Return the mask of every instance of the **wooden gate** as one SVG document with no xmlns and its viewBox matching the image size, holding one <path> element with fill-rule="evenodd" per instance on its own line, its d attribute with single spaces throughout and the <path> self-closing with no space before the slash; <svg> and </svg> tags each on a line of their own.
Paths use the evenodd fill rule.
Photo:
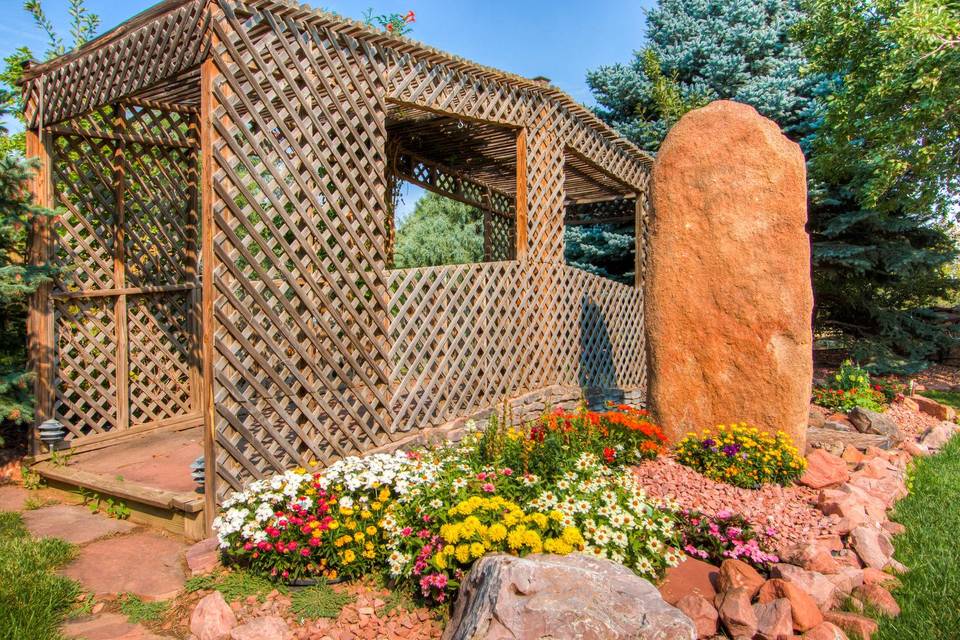
<svg viewBox="0 0 960 640">
<path fill-rule="evenodd" d="M 198 355 L 200 300 L 197 257 L 198 225 L 198 142 L 196 114 L 188 108 L 142 103 L 112 104 L 80 117 L 43 130 L 53 203 L 60 215 L 47 250 L 58 272 L 42 310 L 49 328 L 46 333 L 50 360 L 49 393 L 39 395 L 38 414 L 55 417 L 67 428 L 69 440 L 109 437 L 133 429 L 143 430 L 201 418 Z"/>
</svg>

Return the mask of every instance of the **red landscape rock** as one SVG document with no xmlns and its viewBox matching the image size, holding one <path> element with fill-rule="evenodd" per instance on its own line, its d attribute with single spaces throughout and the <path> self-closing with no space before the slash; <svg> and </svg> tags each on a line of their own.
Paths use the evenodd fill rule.
<svg viewBox="0 0 960 640">
<path fill-rule="evenodd" d="M 860 526 L 852 530 L 849 537 L 849 545 L 857 554 L 866 566 L 881 570 L 888 565 L 894 552 L 894 548 L 889 535 L 886 531 L 872 526 Z"/>
<path fill-rule="evenodd" d="M 111 613 L 69 620 L 60 628 L 65 637 L 86 640 L 164 640 L 159 636 L 154 634 L 140 624 L 135 624 L 128 621 L 125 615 Z"/>
<path fill-rule="evenodd" d="M 256 618 L 242 625 L 233 628 L 230 634 L 230 640 L 289 640 L 291 633 L 287 624 L 282 618 L 275 616 L 266 616 L 268 617 Z"/>
<path fill-rule="evenodd" d="M 200 640 L 224 640 L 237 624 L 236 616 L 220 592 L 214 591 L 201 599 L 192 613 L 190 620 L 190 632 Z"/>
<path fill-rule="evenodd" d="M 832 611 L 825 614 L 826 621 L 831 623 L 843 630 L 847 634 L 860 638 L 860 640 L 871 640 L 872 634 L 877 631 L 878 627 L 876 622 L 864 616 L 853 613 Z"/>
<path fill-rule="evenodd" d="M 750 565 L 742 561 L 734 559 L 728 559 L 723 561 L 720 567 L 717 585 L 717 590 L 723 592 L 737 588 L 745 588 L 749 594 L 751 600 L 757 593 L 766 580 Z"/>
<path fill-rule="evenodd" d="M 673 440 L 691 430 L 744 421 L 770 431 L 783 430 L 804 450 L 813 372 L 811 317 L 813 300 L 809 270 L 810 246 L 805 227 L 807 216 L 805 162 L 799 146 L 782 135 L 777 125 L 743 103 L 718 101 L 685 114 L 670 131 L 659 150 L 652 171 L 651 194 L 654 208 L 645 292 L 650 360 L 650 402 L 662 427 Z"/>
<path fill-rule="evenodd" d="M 901 584 L 898 578 L 880 570 L 868 567 L 863 570 L 863 584 L 868 585 L 879 585 L 889 589 L 894 589 Z"/>
<path fill-rule="evenodd" d="M 909 398 L 917 405 L 920 411 L 942 421 L 953 421 L 956 417 L 956 411 L 951 407 L 942 404 L 930 398 L 923 396 L 916 395 Z"/>
<path fill-rule="evenodd" d="M 782 598 L 765 603 L 754 604 L 753 608 L 757 619 L 757 632 L 754 636 L 755 640 L 790 640 L 793 635 L 793 627 L 791 615 L 791 603 L 786 599 Z"/>
<path fill-rule="evenodd" d="M 821 611 L 826 611 L 833 607 L 836 602 L 836 587 L 825 575 L 808 571 L 794 565 L 782 563 L 777 563 L 771 569 L 771 578 L 778 578 L 794 584 L 812 597 Z"/>
<path fill-rule="evenodd" d="M 848 637 L 843 630 L 829 622 L 825 621 L 816 627 L 807 632 L 803 636 L 803 640 L 848 640 Z"/>
<path fill-rule="evenodd" d="M 840 565 L 826 547 L 816 542 L 809 542 L 793 547 L 782 554 L 782 558 L 807 570 L 826 574 L 835 573 L 840 570 Z"/>
<path fill-rule="evenodd" d="M 883 587 L 877 584 L 861 586 L 854 590 L 853 595 L 866 604 L 872 605 L 887 617 L 897 617 L 900 613 L 900 607 L 890 592 Z"/>
<path fill-rule="evenodd" d="M 751 604 L 752 596 L 750 590 L 744 587 L 739 587 L 723 591 L 717 596 L 717 607 L 720 619 L 726 629 L 734 640 L 751 640 L 756 632 L 758 623 L 756 615 Z"/>
<path fill-rule="evenodd" d="M 699 595 L 689 594 L 680 598 L 674 605 L 683 613 L 692 620 L 695 625 L 698 639 L 710 638 L 717 634 L 719 615 L 712 602 Z"/>
<path fill-rule="evenodd" d="M 189 547 L 186 552 L 185 557 L 189 571 L 191 576 L 203 575 L 211 572 L 220 566 L 220 556 L 219 543 L 216 538 L 208 538 Z"/>
<path fill-rule="evenodd" d="M 858 449 L 851 445 L 847 445 L 844 449 L 841 457 L 847 464 L 856 465 L 863 461 L 864 457 L 863 453 Z"/>
<path fill-rule="evenodd" d="M 800 484 L 816 489 L 838 485 L 848 480 L 850 476 L 846 462 L 842 459 L 827 452 L 822 449 L 813 449 L 807 456 L 808 467 L 799 480 Z"/>
<path fill-rule="evenodd" d="M 793 628 L 800 632 L 806 631 L 820 624 L 823 620 L 822 614 L 815 600 L 795 583 L 787 582 L 781 579 L 773 579 L 765 582 L 758 595 L 758 602 L 767 603 L 779 599 L 787 599 L 790 603 Z"/>
<path fill-rule="evenodd" d="M 719 568 L 703 561 L 688 557 L 676 567 L 668 568 L 659 588 L 662 597 L 669 604 L 674 605 L 683 597 L 690 594 L 700 596 L 712 603 L 716 595 L 716 587 L 719 576 Z"/>
<path fill-rule="evenodd" d="M 840 572 L 826 576 L 834 585 L 838 593 L 842 595 L 848 595 L 855 589 L 863 584 L 863 571 L 858 567 L 844 567 Z"/>
</svg>

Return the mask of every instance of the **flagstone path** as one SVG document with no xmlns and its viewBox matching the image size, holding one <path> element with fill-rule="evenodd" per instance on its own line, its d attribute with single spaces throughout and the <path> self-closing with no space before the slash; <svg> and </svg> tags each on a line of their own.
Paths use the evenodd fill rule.
<svg viewBox="0 0 960 640">
<path fill-rule="evenodd" d="M 1 486 L 0 491 L 0 510 L 21 512 L 27 530 L 35 537 L 58 537 L 79 546 L 76 558 L 61 570 L 63 574 L 79 582 L 84 590 L 99 600 L 113 600 L 123 594 L 132 594 L 144 601 L 167 600 L 183 589 L 186 577 L 185 551 L 189 547 L 186 543 L 134 524 L 90 512 L 87 508 L 77 505 L 56 504 L 28 510 L 25 504 L 30 497 L 43 503 L 43 492 L 31 492 L 16 486 Z M 163 639 L 142 625 L 128 622 L 125 616 L 110 612 L 103 612 L 66 622 L 62 629 L 65 637 L 92 640 L 159 640 Z"/>
</svg>

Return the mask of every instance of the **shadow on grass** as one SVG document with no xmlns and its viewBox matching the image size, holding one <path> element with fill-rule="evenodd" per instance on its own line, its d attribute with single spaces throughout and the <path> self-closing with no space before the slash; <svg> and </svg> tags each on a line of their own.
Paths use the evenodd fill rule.
<svg viewBox="0 0 960 640">
<path fill-rule="evenodd" d="M 895 539 L 896 557 L 911 570 L 901 577 L 902 585 L 894 594 L 901 608 L 901 615 L 895 619 L 882 619 L 879 632 L 873 640 L 954 640 L 960 637 L 960 517 L 960 437 L 954 437 L 939 455 L 919 460 L 909 476 L 910 494 L 896 506 L 892 519 L 905 525 L 907 531 Z"/>
</svg>

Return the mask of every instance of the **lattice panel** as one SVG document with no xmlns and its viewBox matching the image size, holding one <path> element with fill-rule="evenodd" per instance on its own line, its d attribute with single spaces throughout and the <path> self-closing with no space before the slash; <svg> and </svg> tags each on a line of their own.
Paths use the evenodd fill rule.
<svg viewBox="0 0 960 640">
<path fill-rule="evenodd" d="M 196 134 L 188 113 L 170 113 L 154 108 L 115 106 L 102 108 L 52 128 L 51 161 L 55 200 L 65 211 L 56 224 L 55 262 L 61 273 L 52 290 L 55 301 L 54 330 L 59 364 L 53 384 L 55 410 L 75 438 L 178 417 L 200 410 L 196 402 L 197 326 L 191 309 L 196 270 L 197 213 Z M 181 290 L 151 292 L 157 285 Z"/>
<path fill-rule="evenodd" d="M 391 271 L 391 326 L 394 392 L 392 405 L 396 431 L 443 423 L 491 406 L 505 398 L 553 384 L 611 389 L 641 387 L 645 384 L 645 353 L 641 291 L 571 268 L 557 265 L 504 262 Z"/>
<path fill-rule="evenodd" d="M 193 406 L 190 382 L 190 363 L 197 358 L 197 345 L 189 329 L 190 292 L 130 296 L 127 301 L 129 346 L 129 369 L 130 421 L 131 425 L 148 423 L 187 414 L 200 408 Z"/>
<path fill-rule="evenodd" d="M 55 204 L 65 210 L 55 228 L 59 239 L 54 256 L 54 263 L 59 269 L 59 277 L 54 286 L 55 291 L 90 289 L 110 289 L 114 283 L 114 236 L 115 220 L 114 147 L 113 142 L 83 135 L 54 135 L 52 159 Z M 113 109 L 103 109 L 95 114 L 97 127 L 109 128 Z M 75 128 L 79 131 L 87 131 L 88 118 Z"/>
<path fill-rule="evenodd" d="M 124 155 L 128 162 L 125 193 L 125 252 L 126 284 L 134 287 L 172 284 L 195 280 L 196 267 L 193 257 L 198 236 L 196 184 L 197 174 L 195 130 L 191 128 L 191 118 L 188 114 L 135 107 L 126 109 L 124 133 L 132 137 L 148 137 L 151 143 L 130 142 L 125 148 Z"/>
<path fill-rule="evenodd" d="M 527 138 L 528 228 L 529 258 L 536 262 L 563 263 L 564 172 L 563 143 L 554 132 L 555 122 L 552 111 L 545 109 L 538 114 L 527 129 Z"/>
<path fill-rule="evenodd" d="M 636 198 L 617 198 L 614 199 L 588 203 L 574 203 L 567 206 L 565 216 L 564 224 L 569 226 L 580 225 L 617 223 L 632 222 L 636 214 Z"/>
<path fill-rule="evenodd" d="M 484 228 L 484 261 L 504 261 L 516 259 L 516 218 L 499 215 L 485 211 L 483 220 Z"/>
<path fill-rule="evenodd" d="M 56 398 L 53 415 L 66 426 L 71 438 L 106 432 L 116 427 L 116 400 L 117 348 L 112 300 L 105 298 L 56 301 L 54 308 L 56 326 L 55 367 Z"/>
<path fill-rule="evenodd" d="M 307 28 L 269 10 L 238 18 L 228 6 L 212 28 L 221 45 L 215 53 L 217 77 L 214 83 L 214 175 L 216 366 L 218 468 L 221 494 L 249 479 L 313 459 L 323 462 L 375 447 L 388 440 L 388 363 L 385 264 L 385 108 L 380 87 L 381 63 L 358 48 L 356 42 L 323 29 Z"/>
</svg>

